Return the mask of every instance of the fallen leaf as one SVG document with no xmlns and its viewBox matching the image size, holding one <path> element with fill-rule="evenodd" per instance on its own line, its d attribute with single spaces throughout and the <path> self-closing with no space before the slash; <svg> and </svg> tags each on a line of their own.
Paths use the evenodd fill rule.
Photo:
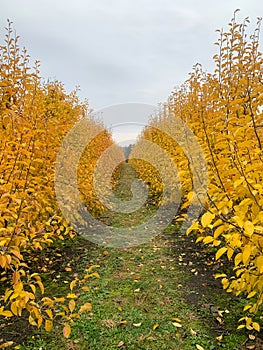
<svg viewBox="0 0 263 350">
<path fill-rule="evenodd" d="M 69 309 L 72 313 L 75 308 L 76 303 L 75 302 L 72 298 L 69 302 Z"/>
<path fill-rule="evenodd" d="M 179 328 L 183 326 L 181 324 L 177 322 L 173 322 L 172 324 L 176 327 Z"/>
<path fill-rule="evenodd" d="M 63 334 L 65 338 L 69 338 L 71 332 L 71 328 L 67 323 L 63 329 Z"/>
<path fill-rule="evenodd" d="M 93 272 L 95 273 L 92 273 L 92 277 L 93 276 L 97 278 L 101 277 L 100 276 L 97 272 Z"/>
<path fill-rule="evenodd" d="M 140 327 L 142 323 L 133 323 L 133 326 L 138 327 Z"/>
<path fill-rule="evenodd" d="M 91 303 L 87 302 L 88 303 L 83 304 L 80 308 L 79 312 L 81 313 L 85 312 L 90 311 L 92 310 L 92 306 Z"/>
<path fill-rule="evenodd" d="M 203 350 L 205 349 L 201 346 L 197 344 L 196 343 L 196 348 L 199 350 Z"/>
<path fill-rule="evenodd" d="M 89 287 L 85 286 L 84 287 L 83 285 L 82 290 L 86 291 L 90 291 Z"/>
<path fill-rule="evenodd" d="M 69 293 L 67 296 L 67 298 L 73 298 L 71 299 L 77 298 L 76 294 L 72 293 Z"/>
<path fill-rule="evenodd" d="M 159 324 L 154 324 L 153 329 L 154 330 L 158 328 L 159 326 Z"/>
<path fill-rule="evenodd" d="M 122 320 L 118 325 L 118 327 L 123 327 L 126 323 L 127 325 L 127 320 Z"/>
<path fill-rule="evenodd" d="M 218 315 L 221 317 L 223 317 L 223 313 L 226 311 L 223 310 L 218 310 Z"/>
<path fill-rule="evenodd" d="M 190 327 L 190 332 L 192 336 L 197 336 L 197 332 L 195 331 L 191 328 Z"/>
<path fill-rule="evenodd" d="M 94 268 L 98 268 L 101 266 L 99 265 L 94 265 L 90 266 L 87 270 L 89 272 L 91 272 Z"/>
<path fill-rule="evenodd" d="M 9 342 L 6 342 L 0 345 L 0 349 L 5 348 L 13 344 L 15 342 L 11 341 L 7 341 Z"/>
<path fill-rule="evenodd" d="M 45 323 L 45 330 L 48 332 L 50 332 L 53 326 L 53 324 L 52 320 L 46 320 Z"/>
<path fill-rule="evenodd" d="M 220 317 L 216 317 L 216 320 L 221 324 L 223 322 L 221 318 Z"/>
<path fill-rule="evenodd" d="M 216 338 L 220 343 L 222 341 L 223 337 L 222 333 L 220 336 L 216 337 Z"/>
</svg>

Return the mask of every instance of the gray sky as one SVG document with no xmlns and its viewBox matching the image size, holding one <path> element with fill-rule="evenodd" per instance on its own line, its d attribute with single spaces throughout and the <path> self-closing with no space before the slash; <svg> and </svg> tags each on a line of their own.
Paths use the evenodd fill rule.
<svg viewBox="0 0 263 350">
<path fill-rule="evenodd" d="M 235 9 L 240 8 L 237 18 L 241 20 L 248 15 L 251 20 L 251 27 L 255 26 L 256 17 L 263 16 L 263 0 L 205 0 L 201 1 L 193 0 L 90 0 L 0 0 L 0 33 L 2 39 L 7 18 L 11 19 L 17 32 L 21 37 L 21 45 L 26 46 L 32 58 L 41 60 L 41 73 L 43 77 L 57 79 L 63 82 L 68 91 L 79 85 L 81 89 L 80 95 L 81 99 L 88 98 L 91 108 L 96 110 L 114 104 L 133 102 L 155 105 L 166 100 L 173 88 L 186 80 L 193 65 L 199 61 L 209 71 L 213 70 L 212 56 L 218 51 L 213 44 L 217 37 L 215 30 L 222 27 L 226 28 Z M 126 116 L 121 115 L 119 122 L 145 122 L 147 118 Z M 112 121 L 105 120 L 106 125 L 112 125 Z"/>
</svg>

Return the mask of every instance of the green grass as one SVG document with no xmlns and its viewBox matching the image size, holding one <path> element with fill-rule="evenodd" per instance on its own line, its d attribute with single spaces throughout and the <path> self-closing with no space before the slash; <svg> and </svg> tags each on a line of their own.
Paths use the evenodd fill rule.
<svg viewBox="0 0 263 350">
<path fill-rule="evenodd" d="M 77 338 L 81 338 L 84 345 L 83 349 L 116 349 L 119 343 L 123 342 L 131 349 L 182 349 L 182 343 L 185 349 L 191 349 L 193 344 L 198 341 L 201 345 L 204 339 L 207 344 L 207 332 L 194 313 L 185 303 L 180 290 L 176 287 L 178 276 L 168 256 L 164 257 L 164 251 L 153 245 L 130 249 L 126 251 L 111 251 L 100 268 L 101 280 L 92 281 L 90 296 L 83 296 L 83 299 L 92 300 L 94 308 L 91 319 L 77 321 L 74 330 Z M 205 338 L 194 339 L 189 332 L 191 327 L 199 330 Z M 181 320 L 182 328 L 178 328 L 173 325 L 173 317 Z M 160 325 L 153 331 L 154 324 Z"/>
<path fill-rule="evenodd" d="M 183 297 L 178 273 L 175 267 L 176 263 L 166 252 L 167 248 L 159 246 L 160 242 L 156 241 L 143 246 L 126 250 L 108 250 L 109 254 L 105 256 L 100 248 L 93 252 L 91 256 L 93 260 L 99 259 L 100 269 L 99 267 L 100 278 L 90 280 L 90 292 L 81 295 L 82 302 L 91 301 L 93 306 L 93 313 L 85 314 L 74 324 L 72 332 L 72 339 L 68 342 L 61 340 L 55 331 L 48 335 L 43 332 L 26 342 L 22 349 L 60 349 L 57 343 L 61 344 L 63 350 L 72 343 L 75 349 L 117 349 L 122 342 L 130 349 L 196 349 L 195 344 L 199 344 L 209 349 L 214 349 L 215 340 L 209 335 L 208 330 L 192 309 L 187 305 Z M 173 325 L 173 318 L 180 318 L 182 327 L 178 328 Z M 191 336 L 191 328 L 197 332 L 199 336 Z M 159 325 L 154 331 L 153 328 L 155 324 Z M 83 261 L 84 266 L 88 263 Z"/>
</svg>

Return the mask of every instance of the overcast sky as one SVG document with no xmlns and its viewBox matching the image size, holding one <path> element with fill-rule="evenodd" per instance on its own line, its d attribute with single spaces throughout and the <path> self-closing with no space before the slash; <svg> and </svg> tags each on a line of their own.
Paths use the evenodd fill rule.
<svg viewBox="0 0 263 350">
<path fill-rule="evenodd" d="M 237 19 L 242 20 L 245 16 L 250 16 L 252 29 L 258 16 L 263 16 L 263 0 L 180 0 L 57 0 L 0 0 L 0 32 L 2 41 L 7 18 L 13 21 L 15 29 L 21 37 L 21 45 L 27 48 L 32 58 L 41 60 L 41 73 L 44 78 L 58 79 L 64 83 L 68 92 L 78 85 L 82 88 L 80 94 L 81 99 L 88 98 L 91 108 L 97 110 L 106 106 L 122 103 L 133 102 L 155 105 L 166 100 L 173 88 L 186 80 L 193 65 L 199 61 L 209 71 L 213 70 L 212 56 L 218 51 L 213 44 L 217 37 L 215 30 L 222 27 L 226 28 L 235 9 L 240 8 Z M 146 122 L 146 117 L 118 115 L 114 122 L 102 114 L 107 126 L 120 122 Z"/>
</svg>

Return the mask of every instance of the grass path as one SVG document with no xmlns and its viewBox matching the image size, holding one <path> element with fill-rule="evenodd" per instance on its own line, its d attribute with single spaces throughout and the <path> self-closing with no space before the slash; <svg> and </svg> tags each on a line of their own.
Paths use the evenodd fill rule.
<svg viewBox="0 0 263 350">
<path fill-rule="evenodd" d="M 246 340 L 244 333 L 235 331 L 238 311 L 227 312 L 227 307 L 236 309 L 234 298 L 228 298 L 219 290 L 218 294 L 212 296 L 213 284 L 213 269 L 221 268 L 211 258 L 207 264 L 199 258 L 198 251 L 192 249 L 192 240 L 177 236 L 178 228 L 172 223 L 162 235 L 141 246 L 125 249 L 106 249 L 80 240 L 75 246 L 76 251 L 81 246 L 81 254 L 78 250 L 78 263 L 74 265 L 73 272 L 82 275 L 90 265 L 100 265 L 96 270 L 101 277 L 90 279 L 90 291 L 82 294 L 80 298 L 85 302 L 91 302 L 93 306 L 92 312 L 83 314 L 73 327 L 71 340 L 64 340 L 56 330 L 50 333 L 40 332 L 28 337 L 21 349 L 26 350 L 60 350 L 64 349 L 103 350 L 127 349 L 132 350 L 142 350 L 222 349 L 241 349 Z M 102 220 L 117 226 L 134 224 L 140 221 L 149 213 L 150 209 L 146 206 L 133 215 L 120 216 L 111 214 L 106 212 Z M 130 198 L 130 185 L 136 175 L 129 165 L 125 165 L 121 172 L 120 180 L 116 189 L 117 195 L 125 200 Z"/>
</svg>

